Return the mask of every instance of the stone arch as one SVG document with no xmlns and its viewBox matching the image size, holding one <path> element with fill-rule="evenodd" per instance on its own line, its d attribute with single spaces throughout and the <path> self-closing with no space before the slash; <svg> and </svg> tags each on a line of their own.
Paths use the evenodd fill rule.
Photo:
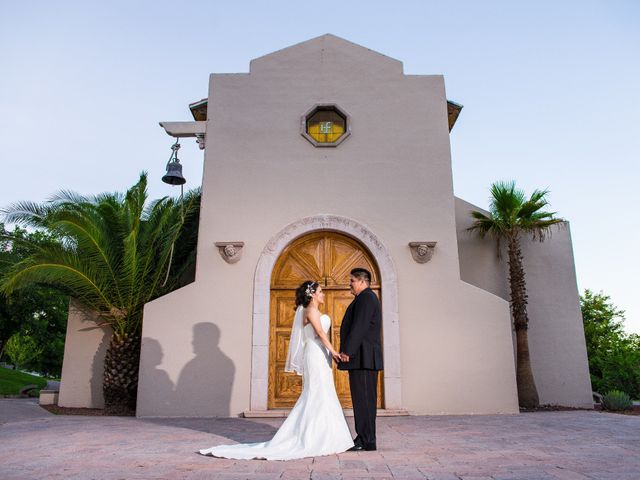
<svg viewBox="0 0 640 480">
<path fill-rule="evenodd" d="M 367 247 L 378 264 L 381 279 L 383 326 L 384 383 L 385 409 L 396 410 L 402 409 L 401 392 L 400 344 L 398 305 L 397 278 L 396 270 L 389 251 L 371 229 L 361 223 L 347 217 L 327 214 L 321 214 L 300 219 L 288 225 L 271 238 L 263 250 L 258 261 L 254 278 L 254 295 L 252 321 L 252 355 L 250 411 L 267 411 L 268 390 L 270 284 L 272 271 L 278 258 L 287 245 L 299 237 L 314 231 L 326 230 L 339 232 L 354 237 Z"/>
</svg>

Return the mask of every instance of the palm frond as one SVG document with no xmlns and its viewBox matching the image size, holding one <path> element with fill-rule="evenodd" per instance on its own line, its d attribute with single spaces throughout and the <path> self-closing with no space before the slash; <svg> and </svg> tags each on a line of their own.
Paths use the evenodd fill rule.
<svg viewBox="0 0 640 480">
<path fill-rule="evenodd" d="M 490 211 L 493 217 L 506 225 L 512 223 L 525 200 L 525 195 L 523 191 L 516 188 L 514 181 L 500 181 L 493 184 L 490 189 L 491 197 Z"/>
<path fill-rule="evenodd" d="M 29 201 L 22 201 L 11 204 L 7 208 L 0 210 L 4 222 L 37 228 L 42 228 L 47 226 L 46 221 L 47 216 L 53 207 L 47 204 L 40 204 Z"/>
<path fill-rule="evenodd" d="M 35 284 L 42 284 L 51 286 L 63 292 L 74 296 L 98 311 L 110 310 L 112 303 L 108 300 L 104 286 L 99 283 L 99 276 L 91 264 L 83 262 L 71 254 L 60 252 L 54 256 L 50 250 L 44 255 L 33 255 L 24 260 L 13 265 L 3 276 L 0 285 L 0 290 L 8 295 L 17 290 Z"/>
<path fill-rule="evenodd" d="M 4 232 L 0 236 L 0 242 L 13 242 L 29 254 L 26 259 L 13 263 L 9 262 L 0 281 L 0 290 L 9 292 L 32 285 L 47 285 L 73 296 L 86 306 L 98 312 L 117 331 L 134 331 L 138 328 L 144 303 L 165 293 L 175 286 L 179 275 L 195 256 L 197 229 L 185 233 L 185 225 L 198 225 L 200 189 L 187 192 L 181 201 L 166 197 L 147 203 L 147 174 L 143 171 L 138 182 L 125 193 L 106 193 L 88 197 L 62 190 L 45 203 L 21 202 L 4 211 L 10 221 L 20 220 L 27 225 L 42 228 L 53 236 L 51 241 L 31 242 L 26 238 Z M 169 282 L 163 286 L 162 281 L 170 270 Z"/>
<path fill-rule="evenodd" d="M 536 226 L 529 229 L 528 232 L 531 235 L 532 239 L 541 242 L 545 241 L 547 238 L 551 237 L 553 231 L 552 227 L 556 225 L 561 226 L 566 225 L 566 223 L 563 219 L 559 218 L 553 218 L 553 219 L 537 222 Z"/>
<path fill-rule="evenodd" d="M 467 231 L 472 232 L 476 232 L 482 239 L 494 229 L 495 222 L 491 215 L 487 216 L 481 212 L 475 211 L 471 211 L 470 214 L 476 220 L 471 226 L 467 228 Z"/>
<path fill-rule="evenodd" d="M 497 181 L 490 187 L 491 199 L 488 216 L 478 212 L 472 212 L 471 216 L 476 220 L 467 230 L 476 233 L 482 238 L 489 234 L 495 238 L 497 242 L 498 251 L 500 254 L 500 239 L 505 238 L 513 238 L 522 234 L 530 234 L 536 240 L 543 241 L 550 235 L 552 226 L 561 223 L 563 219 L 555 217 L 556 212 L 542 210 L 549 205 L 547 198 L 549 189 L 535 190 L 528 199 L 522 190 L 518 189 L 514 181 Z"/>
<path fill-rule="evenodd" d="M 192 215 L 196 208 L 196 205 L 199 204 L 199 198 L 194 195 L 188 199 L 190 200 L 184 206 L 184 211 L 188 214 L 180 217 L 180 222 L 170 229 L 169 228 L 168 234 L 162 237 L 162 247 L 158 249 L 161 253 L 159 266 L 160 264 L 163 268 L 157 268 L 155 274 L 154 272 L 152 283 L 144 302 L 150 301 L 157 292 L 158 287 L 163 275 L 165 267 L 167 269 L 170 255 L 170 246 L 176 242 L 179 236 L 185 221 L 188 217 Z M 174 207 L 174 216 L 177 214 L 176 210 Z"/>
<path fill-rule="evenodd" d="M 89 202 L 89 198 L 78 193 L 70 190 L 60 190 L 48 198 L 48 203 L 55 203 L 53 204 L 61 203 L 78 204 L 85 203 Z"/>
<path fill-rule="evenodd" d="M 114 287 L 121 304 L 122 302 L 122 296 L 118 284 L 118 279 L 116 276 L 113 263 L 115 247 L 109 234 L 101 230 L 93 215 L 87 215 L 77 214 L 79 212 L 65 211 L 57 213 L 51 226 L 51 230 L 56 232 L 63 238 L 72 238 L 74 241 L 74 250 L 81 252 L 85 259 L 98 265 L 102 265 L 108 273 L 109 283 Z"/>
</svg>

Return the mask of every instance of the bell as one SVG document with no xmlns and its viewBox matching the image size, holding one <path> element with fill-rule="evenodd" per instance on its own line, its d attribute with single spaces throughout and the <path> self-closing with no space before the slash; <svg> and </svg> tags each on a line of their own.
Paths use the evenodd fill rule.
<svg viewBox="0 0 640 480">
<path fill-rule="evenodd" d="M 162 177 L 162 181 L 168 184 L 173 185 L 182 185 L 186 183 L 186 179 L 182 176 L 182 165 L 176 161 L 172 161 L 167 164 L 167 170 L 166 174 Z"/>
</svg>

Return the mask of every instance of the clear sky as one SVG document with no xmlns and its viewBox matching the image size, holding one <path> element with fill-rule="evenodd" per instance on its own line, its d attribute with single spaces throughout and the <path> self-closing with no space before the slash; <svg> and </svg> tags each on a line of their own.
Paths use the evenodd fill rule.
<svg viewBox="0 0 640 480">
<path fill-rule="evenodd" d="M 0 190 L 0 208 L 19 200 L 41 201 L 62 188 L 88 194 L 125 189 L 134 183 L 142 169 L 150 172 L 150 197 L 178 193 L 161 181 L 172 141 L 157 124 L 164 120 L 192 120 L 187 105 L 206 96 L 210 72 L 247 72 L 251 59 L 329 32 L 402 61 L 407 74 L 444 74 L 448 98 L 465 106 L 451 136 L 455 195 L 486 208 L 490 183 L 512 178 L 529 193 L 535 188 L 549 188 L 553 211 L 570 221 L 579 287 L 608 293 L 617 306 L 627 311 L 626 330 L 640 333 L 640 310 L 638 244 L 640 225 L 636 195 L 640 176 L 640 2 L 636 1 L 387 1 L 302 2 L 298 1 L 20 1 L 0 0 L 0 156 L 3 184 Z M 203 157 L 193 140 L 182 141 L 181 158 L 190 188 L 201 183 Z"/>
</svg>

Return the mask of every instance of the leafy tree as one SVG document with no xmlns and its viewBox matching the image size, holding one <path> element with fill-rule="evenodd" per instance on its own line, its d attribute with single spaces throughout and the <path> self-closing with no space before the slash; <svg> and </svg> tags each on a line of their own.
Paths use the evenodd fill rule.
<svg viewBox="0 0 640 480">
<path fill-rule="evenodd" d="M 45 375 L 59 377 L 61 372 L 68 307 L 68 297 L 54 289 L 46 286 L 36 285 L 16 291 L 8 297 L 0 293 L 0 358 L 2 358 L 3 347 L 11 336 L 18 332 L 31 337 L 42 351 L 39 356 L 31 359 L 23 366 L 30 370 L 39 372 Z M 28 253 L 21 243 L 8 241 L 8 233 L 0 223 L 0 275 L 11 265 L 26 257 Z M 52 240 L 45 232 L 39 231 L 32 232 L 16 227 L 10 235 L 26 239 L 33 243 L 45 243 Z"/>
<path fill-rule="evenodd" d="M 35 285 L 47 285 L 77 299 L 87 308 L 98 313 L 103 325 L 111 327 L 112 335 L 105 358 L 103 388 L 106 409 L 135 408 L 137 388 L 141 324 L 144 304 L 174 289 L 188 281 L 188 272 L 193 270 L 200 199 L 199 191 L 189 191 L 182 200 L 166 197 L 147 203 L 147 174 L 143 171 L 138 182 L 125 193 L 108 193 L 87 197 L 68 191 L 61 191 L 46 203 L 20 202 L 5 210 L 4 220 L 44 230 L 59 240 L 41 244 L 13 236 L 8 239 L 22 245 L 29 251 L 29 255 L 11 266 L 2 278 L 0 288 L 6 294 Z"/>
<path fill-rule="evenodd" d="M 35 341 L 31 336 L 20 333 L 16 333 L 8 340 L 5 346 L 5 352 L 11 360 L 16 370 L 25 365 L 29 361 L 42 353 L 42 348 L 38 347 Z"/>
<path fill-rule="evenodd" d="M 640 336 L 633 334 L 626 334 L 624 330 L 624 311 L 617 308 L 612 302 L 609 296 L 602 293 L 594 293 L 587 289 L 580 298 L 592 386 L 594 390 L 603 394 L 612 390 L 620 390 L 627 393 L 633 398 L 640 398 Z"/>
<path fill-rule="evenodd" d="M 510 292 L 510 305 L 517 344 L 517 367 L 516 374 L 519 403 L 521 407 L 530 408 L 539 406 L 539 398 L 532 371 L 528 343 L 527 293 L 521 245 L 522 237 L 528 235 L 542 242 L 550 232 L 550 227 L 564 221 L 554 217 L 555 212 L 549 212 L 542 210 L 548 206 L 547 190 L 535 190 L 528 199 L 522 190 L 516 188 L 514 181 L 510 182 L 496 182 L 491 187 L 490 211 L 488 215 L 478 211 L 472 211 L 471 216 L 476 220 L 468 230 L 476 233 L 482 238 L 488 235 L 496 239 L 499 255 L 501 250 L 501 242 L 506 242 L 508 257 Z"/>
</svg>

